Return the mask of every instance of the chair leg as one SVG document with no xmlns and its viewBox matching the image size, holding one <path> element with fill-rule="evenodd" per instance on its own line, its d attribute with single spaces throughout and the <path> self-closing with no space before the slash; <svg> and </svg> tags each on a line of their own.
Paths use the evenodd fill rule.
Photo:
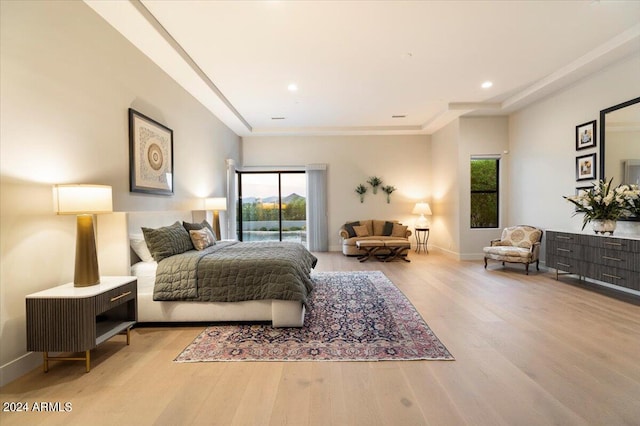
<svg viewBox="0 0 640 426">
<path fill-rule="evenodd" d="M 525 265 L 526 275 L 528 275 L 529 269 L 529 263 L 526 263 Z"/>
<path fill-rule="evenodd" d="M 536 262 L 536 270 L 540 271 L 539 270 L 539 258 Z"/>
<path fill-rule="evenodd" d="M 487 257 L 484 257 L 484 267 L 486 270 L 487 266 Z"/>
</svg>

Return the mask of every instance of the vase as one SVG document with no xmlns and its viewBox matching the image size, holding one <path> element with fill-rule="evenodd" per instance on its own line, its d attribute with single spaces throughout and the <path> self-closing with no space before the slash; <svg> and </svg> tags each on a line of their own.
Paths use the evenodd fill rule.
<svg viewBox="0 0 640 426">
<path fill-rule="evenodd" d="M 617 226 L 617 221 L 615 220 L 599 219 L 595 219 L 591 221 L 592 228 L 596 234 L 600 233 L 604 235 L 604 234 L 608 233 L 612 236 Z"/>
</svg>

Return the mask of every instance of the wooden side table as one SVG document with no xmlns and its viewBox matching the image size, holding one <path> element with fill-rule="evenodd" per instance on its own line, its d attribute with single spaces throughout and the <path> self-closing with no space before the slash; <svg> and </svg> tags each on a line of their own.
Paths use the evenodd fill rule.
<svg viewBox="0 0 640 426">
<path fill-rule="evenodd" d="M 423 248 L 426 253 L 428 253 L 427 243 L 429 238 L 430 229 L 428 228 L 415 228 L 416 242 L 417 243 L 416 248 L 416 253 L 419 253 Z"/>
<path fill-rule="evenodd" d="M 127 334 L 127 345 L 130 344 L 130 330 L 137 320 L 137 279 L 132 276 L 122 276 L 120 277 L 100 277 L 100 284 L 87 287 L 76 287 L 70 283 L 35 293 L 26 296 L 27 350 L 32 351 L 42 351 L 44 362 L 43 369 L 46 373 L 49 368 L 49 361 L 72 360 L 77 361 L 85 361 L 86 371 L 90 372 L 90 350 L 117 334 Z M 84 352 L 84 356 L 49 356 L 49 351 L 62 352 Z"/>
</svg>

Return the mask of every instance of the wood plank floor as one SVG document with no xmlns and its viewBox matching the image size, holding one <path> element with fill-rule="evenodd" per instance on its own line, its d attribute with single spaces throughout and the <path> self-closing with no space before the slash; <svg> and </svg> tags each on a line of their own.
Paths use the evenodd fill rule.
<svg viewBox="0 0 640 426">
<path fill-rule="evenodd" d="M 565 276 L 556 282 L 554 273 L 534 270 L 527 277 L 520 265 L 491 264 L 486 271 L 481 262 L 457 262 L 437 253 L 421 254 L 410 253 L 411 263 L 369 261 L 362 264 L 338 253 L 319 253 L 318 271 L 382 270 L 409 298 L 439 338 L 455 357 L 455 361 L 365 362 L 241 362 L 181 364 L 171 362 L 201 331 L 204 327 L 134 328 L 131 346 L 124 346 L 122 337 L 113 338 L 92 352 L 92 371 L 86 374 L 82 363 L 53 363 L 49 374 L 37 369 L 0 389 L 1 402 L 72 402 L 71 413 L 0 413 L 0 424 L 5 426 L 17 424 L 104 425 L 186 425 L 190 424 L 255 425 L 640 425 L 640 307 L 575 285 L 577 279 Z"/>
</svg>

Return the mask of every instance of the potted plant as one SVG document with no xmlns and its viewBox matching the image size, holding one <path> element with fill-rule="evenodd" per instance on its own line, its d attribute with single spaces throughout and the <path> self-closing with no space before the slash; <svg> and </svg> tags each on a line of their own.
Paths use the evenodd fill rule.
<svg viewBox="0 0 640 426">
<path fill-rule="evenodd" d="M 375 195 L 377 192 L 377 188 L 382 184 L 382 180 L 378 177 L 376 176 L 372 176 L 374 177 L 370 177 L 367 182 L 368 183 L 372 186 L 373 192 Z"/>
<path fill-rule="evenodd" d="M 365 185 L 361 184 L 360 184 L 356 187 L 355 192 L 357 192 L 359 194 L 360 198 L 360 202 L 363 203 L 364 199 L 364 195 L 367 191 L 367 187 Z"/>
<path fill-rule="evenodd" d="M 387 203 L 390 203 L 390 197 L 391 193 L 395 191 L 397 189 L 393 186 L 389 185 L 388 186 L 384 186 L 381 188 L 387 195 Z"/>
<path fill-rule="evenodd" d="M 619 218 L 633 215 L 633 209 L 637 207 L 640 194 L 637 186 L 633 185 L 619 185 L 615 187 L 612 186 L 612 180 L 606 181 L 600 180 L 587 190 L 580 190 L 576 196 L 567 197 L 563 197 L 573 204 L 575 209 L 574 215 L 580 213 L 584 213 L 582 230 L 586 227 L 587 223 L 592 223 L 592 227 L 595 233 L 600 233 L 604 234 L 608 231 L 612 236 L 616 226 L 616 222 Z"/>
</svg>

